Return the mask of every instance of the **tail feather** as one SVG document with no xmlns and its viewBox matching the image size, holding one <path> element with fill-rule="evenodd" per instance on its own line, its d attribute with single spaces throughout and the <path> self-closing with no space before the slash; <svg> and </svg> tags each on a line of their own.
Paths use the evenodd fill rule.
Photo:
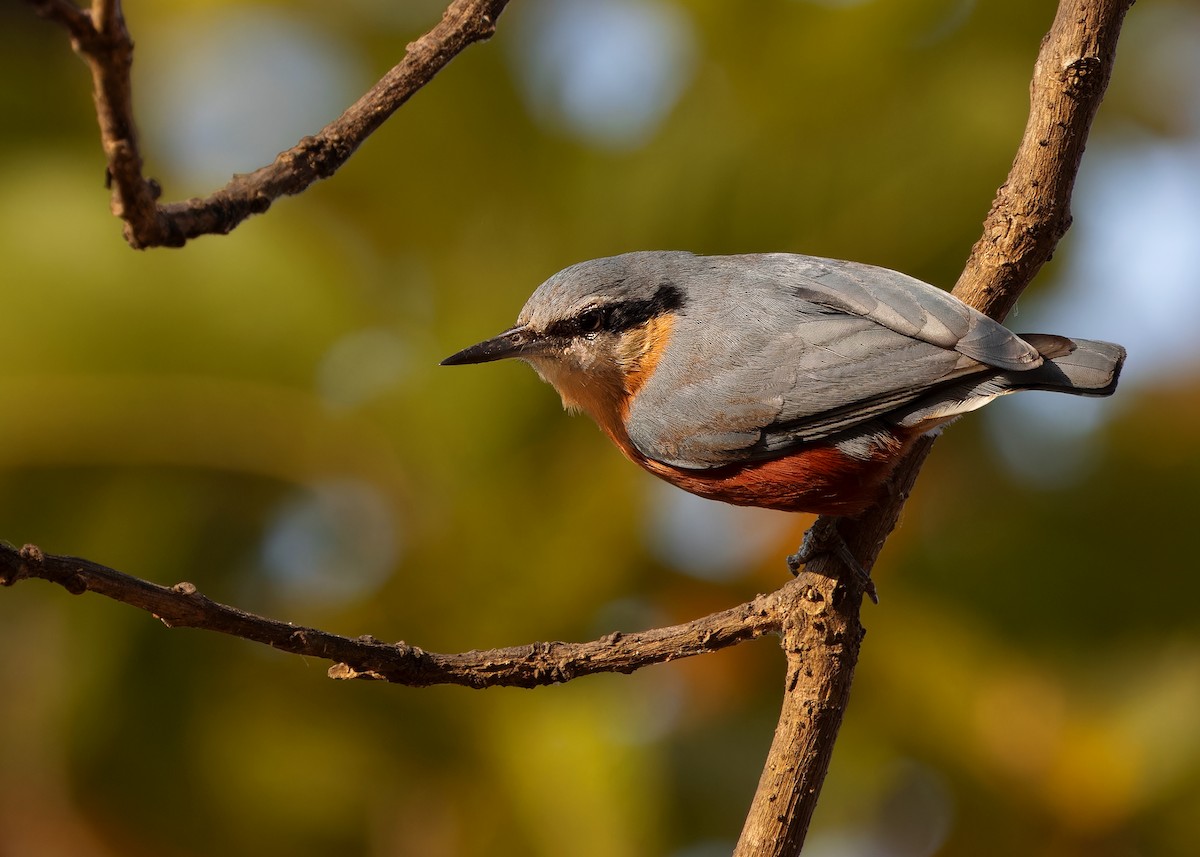
<svg viewBox="0 0 1200 857">
<path fill-rule="evenodd" d="M 1054 335 L 1022 334 L 1021 338 L 1033 345 L 1044 358 L 1043 365 L 1031 370 L 1004 371 L 982 377 L 977 375 L 937 389 L 908 405 L 889 414 L 888 419 L 897 426 L 930 428 L 981 407 L 999 396 L 1022 390 L 1044 390 L 1099 397 L 1111 395 L 1115 390 L 1126 355 L 1125 348 L 1108 342 L 1068 338 Z"/>
<path fill-rule="evenodd" d="M 1042 346 L 1043 335 L 1023 335 L 1022 338 L 1034 345 L 1048 359 L 1036 369 L 1020 373 L 1007 373 L 1006 377 L 1014 389 L 1036 389 L 1056 391 L 1080 395 L 1101 397 L 1110 395 L 1115 391 L 1127 351 L 1121 346 L 1107 342 L 1081 339 L 1069 340 L 1075 348 L 1062 355 L 1057 347 L 1043 351 Z M 1063 340 L 1063 337 L 1048 337 L 1044 339 Z"/>
<path fill-rule="evenodd" d="M 1077 345 L 1075 341 L 1065 336 L 1048 334 L 1020 334 L 1019 338 L 1035 348 L 1043 359 L 1048 360 L 1069 354 L 1076 349 Z"/>
</svg>

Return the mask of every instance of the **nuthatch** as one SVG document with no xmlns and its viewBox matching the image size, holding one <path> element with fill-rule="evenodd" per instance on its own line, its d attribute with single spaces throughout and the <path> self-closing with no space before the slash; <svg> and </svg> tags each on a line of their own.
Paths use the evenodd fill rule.
<svg viewBox="0 0 1200 857">
<path fill-rule="evenodd" d="M 857 514 L 873 503 L 900 458 L 918 437 L 1005 394 L 1029 388 L 1101 397 L 1113 393 L 1126 351 L 1116 344 L 1042 334 L 1018 335 L 936 287 L 891 270 L 849 262 L 786 254 L 703 257 L 684 252 L 638 252 L 580 263 L 555 274 L 532 294 L 511 330 L 448 357 L 442 365 L 478 363 L 512 357 L 524 359 L 558 391 L 566 408 L 587 412 L 627 457 L 654 475 L 698 495 L 735 504 L 837 515 Z"/>
</svg>

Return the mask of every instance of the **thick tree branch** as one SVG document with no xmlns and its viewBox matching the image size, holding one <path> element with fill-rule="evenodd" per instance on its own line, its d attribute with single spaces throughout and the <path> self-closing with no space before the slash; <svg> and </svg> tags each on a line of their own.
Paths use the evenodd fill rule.
<svg viewBox="0 0 1200 857">
<path fill-rule="evenodd" d="M 376 129 L 465 48 L 494 34 L 495 22 L 510 0 L 453 0 L 436 27 L 408 46 L 404 59 L 340 116 L 315 135 L 307 137 L 279 155 L 273 163 L 248 174 L 235 175 L 227 185 L 206 198 L 166 204 L 157 202 L 161 190 L 155 181 L 145 178 L 133 117 L 131 79 L 133 44 L 124 21 L 119 0 L 93 0 L 90 15 L 66 0 L 28 0 L 39 14 L 64 26 L 70 34 L 73 48 L 87 61 L 93 76 L 93 94 L 112 193 L 111 210 L 125 222 L 124 237 L 136 250 L 157 246 L 181 246 L 198 235 L 228 233 L 249 216 L 266 211 L 277 198 L 302 192 L 316 181 L 331 176 Z"/>
<path fill-rule="evenodd" d="M 1031 105 L 1025 133 L 1006 182 L 1001 186 L 953 294 L 995 318 L 1003 319 L 1070 226 L 1070 200 L 1088 132 L 1111 75 L 1120 27 L 1133 0 L 1061 0 L 1054 22 L 1043 41 L 1031 81 Z M 814 580 L 804 599 L 784 604 L 783 645 L 789 662 L 784 700 L 776 734 L 734 857 L 782 857 L 799 853 L 816 805 L 848 699 L 863 629 L 859 617 L 863 591 L 832 554 L 825 554 L 807 566 Z M 842 538 L 863 567 L 870 570 L 894 525 L 934 439 L 925 437 L 896 471 L 889 500 L 856 519 L 819 519 L 813 528 L 818 539 Z"/>
<path fill-rule="evenodd" d="M 736 607 L 680 625 L 630 634 L 614 633 L 587 643 L 552 642 L 456 654 L 437 654 L 403 643 L 387 644 L 369 637 L 349 638 L 256 615 L 208 599 L 187 582 L 165 587 L 80 558 L 45 554 L 30 544 L 19 550 L 0 542 L 0 585 L 12 585 L 25 578 L 40 578 L 60 585 L 73 594 L 94 592 L 152 613 L 168 627 L 187 627 L 228 634 L 264 644 L 286 652 L 339 662 L 330 671 L 330 677 L 377 679 L 410 686 L 456 684 L 479 689 L 498 686 L 532 687 L 553 684 L 600 672 L 630 673 L 645 666 L 718 650 L 780 629 L 780 605 L 803 585 L 796 580 L 779 590 Z"/>
</svg>

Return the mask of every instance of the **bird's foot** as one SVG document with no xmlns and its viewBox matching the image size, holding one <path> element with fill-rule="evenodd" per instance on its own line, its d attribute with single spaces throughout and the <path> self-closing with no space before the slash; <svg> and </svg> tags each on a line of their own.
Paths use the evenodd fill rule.
<svg viewBox="0 0 1200 857">
<path fill-rule="evenodd" d="M 865 593 L 875 605 L 879 603 L 876 588 L 870 575 L 852 554 L 845 540 L 837 529 L 835 519 L 821 518 L 807 531 L 797 553 L 788 556 L 786 561 L 790 572 L 794 575 L 798 574 L 801 567 L 819 555 L 832 554 L 847 568 L 858 577 Z"/>
</svg>

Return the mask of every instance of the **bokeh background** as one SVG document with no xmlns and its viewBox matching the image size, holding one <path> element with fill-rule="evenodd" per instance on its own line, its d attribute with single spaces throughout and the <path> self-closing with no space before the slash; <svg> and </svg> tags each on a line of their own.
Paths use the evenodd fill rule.
<svg viewBox="0 0 1200 857">
<path fill-rule="evenodd" d="M 565 417 L 553 392 L 520 363 L 443 370 L 439 358 L 506 327 L 539 281 L 574 261 L 636 249 L 805 252 L 883 264 L 947 287 L 955 280 L 1023 130 L 1031 65 L 1055 7 L 1049 0 L 514 0 L 493 40 L 462 55 L 368 142 L 336 176 L 222 237 L 204 237 L 182 250 L 130 251 L 109 211 L 86 71 L 60 31 L 19 2 L 0 5 L 0 278 L 0 538 L 92 559 L 167 584 L 189 579 L 210 597 L 294 622 L 451 651 L 596 635 L 686 620 L 776 587 L 809 518 L 726 508 L 669 490 L 621 459 L 587 419 Z M 1012 326 L 1119 340 L 1131 353 L 1116 397 L 1098 402 L 1027 393 L 964 420 L 941 440 L 876 571 L 883 604 L 864 610 L 868 630 L 850 709 L 806 853 L 820 857 L 1195 855 L 1200 838 L 1200 565 L 1195 557 L 1200 411 L 1200 3 L 1141 0 L 1128 16 L 1114 78 L 1082 166 L 1071 232 L 1019 307 Z M 774 729 L 784 661 L 772 639 L 686 662 L 535 691 L 422 689 L 327 681 L 326 665 L 198 631 L 169 631 L 134 609 L 31 581 L 0 593 L 0 851 L 7 857 L 142 855 L 533 855 L 715 857 L 732 849 Z M 137 108 L 148 166 L 171 200 L 207 193 L 333 119 L 440 16 L 441 0 L 130 3 Z"/>
</svg>

